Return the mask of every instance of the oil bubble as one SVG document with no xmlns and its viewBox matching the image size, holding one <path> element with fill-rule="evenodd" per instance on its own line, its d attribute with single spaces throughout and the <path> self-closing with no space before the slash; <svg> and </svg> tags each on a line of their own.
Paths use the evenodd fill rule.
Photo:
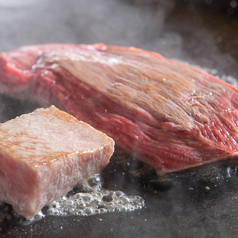
<svg viewBox="0 0 238 238">
<path fill-rule="evenodd" d="M 137 196 L 128 196 L 121 191 L 113 191 L 106 189 L 102 188 L 102 181 L 99 175 L 95 175 L 89 179 L 88 183 L 84 185 L 85 187 L 79 190 L 82 192 L 74 193 L 70 193 L 58 201 L 54 202 L 50 205 L 48 207 L 45 212 L 46 215 L 55 216 L 67 216 L 72 215 L 87 216 L 111 212 L 128 212 L 133 211 L 136 209 L 140 209 L 144 207 L 144 198 Z M 92 189 L 88 189 L 87 186 L 91 188 Z"/>
</svg>

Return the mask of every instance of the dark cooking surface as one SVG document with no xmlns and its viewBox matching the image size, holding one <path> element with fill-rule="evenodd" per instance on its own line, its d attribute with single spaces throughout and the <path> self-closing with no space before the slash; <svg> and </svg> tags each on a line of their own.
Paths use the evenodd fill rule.
<svg viewBox="0 0 238 238">
<path fill-rule="evenodd" d="M 55 1 L 51 0 L 0 0 L 0 51 L 15 49 L 23 45 L 48 43 L 52 42 L 89 44 L 99 42 L 116 45 L 133 46 L 158 52 L 169 58 L 175 58 L 205 67 L 217 69 L 220 75 L 225 74 L 238 78 L 238 20 L 236 14 L 235 1 L 221 10 L 210 5 L 211 1 L 203 1 L 199 4 L 194 5 L 192 0 L 185 4 L 180 0 L 176 6 L 173 1 L 163 1 L 160 5 L 158 0 L 64 0 Z M 131 167 L 123 161 L 124 155 L 114 156 L 110 164 L 103 173 L 104 187 L 114 190 L 121 190 L 128 194 L 139 195 L 145 199 L 146 208 L 128 213 L 115 213 L 98 215 L 87 217 L 47 217 L 30 225 L 22 226 L 17 224 L 13 217 L 0 212 L 0 237 L 167 237 L 236 237 L 238 229 L 238 175 L 234 161 L 216 164 L 172 175 L 158 180 L 153 173 L 137 175 L 137 164 L 135 160 L 130 160 Z M 29 101 L 24 104 L 1 95 L 0 118 L 1 122 L 26 112 L 32 111 L 37 105 Z"/>
</svg>

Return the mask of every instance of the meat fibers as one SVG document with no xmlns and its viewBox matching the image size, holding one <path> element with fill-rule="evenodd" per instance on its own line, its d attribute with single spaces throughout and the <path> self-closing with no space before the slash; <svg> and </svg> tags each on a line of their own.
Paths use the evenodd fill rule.
<svg viewBox="0 0 238 238">
<path fill-rule="evenodd" d="M 65 112 L 58 110 L 56 107 L 52 106 L 46 109 L 37 109 L 32 113 L 23 115 L 0 125 L 0 202 L 5 202 L 11 204 L 17 213 L 27 218 L 31 218 L 36 214 L 46 205 L 54 201 L 59 199 L 75 186 L 86 182 L 92 175 L 100 173 L 108 163 L 111 156 L 114 150 L 114 141 L 103 133 L 80 121 Z"/>
<path fill-rule="evenodd" d="M 159 175 L 192 167 L 229 157 L 237 157 L 238 141 L 238 92 L 236 88 L 194 67 L 167 59 L 156 53 L 144 51 L 140 49 L 103 45 L 105 44 L 85 45 L 59 44 L 44 45 L 23 47 L 17 50 L 0 54 L 0 84 L 1 92 L 12 96 L 25 95 L 35 99 L 45 105 L 53 104 L 105 133 L 116 141 L 116 145 L 128 153 L 153 167 Z"/>
</svg>

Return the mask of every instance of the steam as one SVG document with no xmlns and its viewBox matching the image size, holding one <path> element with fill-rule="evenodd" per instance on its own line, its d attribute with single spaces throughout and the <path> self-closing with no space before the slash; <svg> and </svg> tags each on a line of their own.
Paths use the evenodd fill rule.
<svg viewBox="0 0 238 238">
<path fill-rule="evenodd" d="M 59 0 L 56 5 L 54 0 L 44 1 L 39 5 L 39 1 L 20 1 L 12 0 L 6 1 L 0 0 L 0 19 L 2 24 L 0 26 L 1 33 L 0 40 L 1 40 L 0 51 L 7 51 L 24 45 L 39 44 L 54 42 L 63 43 L 74 43 L 78 44 L 83 43 L 87 44 L 99 42 L 116 45 L 133 46 L 143 48 L 149 45 L 154 45 L 155 39 L 159 39 L 166 18 L 168 14 L 174 7 L 173 1 L 160 1 L 155 10 L 151 5 L 134 3 L 138 1 L 114 0 L 107 0 L 67 1 Z M 54 8 L 48 9 L 50 5 L 54 5 Z M 14 8 L 14 16 L 11 14 Z"/>
</svg>

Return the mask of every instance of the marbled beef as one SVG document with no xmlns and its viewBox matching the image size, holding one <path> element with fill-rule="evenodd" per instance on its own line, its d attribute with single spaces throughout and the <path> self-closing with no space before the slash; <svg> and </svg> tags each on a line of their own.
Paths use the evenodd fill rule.
<svg viewBox="0 0 238 238">
<path fill-rule="evenodd" d="M 112 137 L 120 148 L 155 168 L 159 175 L 199 165 L 224 158 L 237 156 L 238 142 L 237 126 L 238 120 L 238 93 L 237 89 L 200 70 L 184 64 L 167 59 L 155 53 L 133 48 L 107 46 L 102 44 L 90 45 L 78 45 L 51 44 L 47 45 L 23 47 L 22 49 L 0 54 L 0 79 L 2 92 L 16 96 L 18 92 L 30 95 L 46 105 L 54 104 Z"/>
<path fill-rule="evenodd" d="M 14 209 L 17 213 L 26 217 L 30 218 L 40 211 L 42 207 L 62 197 L 77 184 L 82 184 L 88 180 L 90 176 L 100 173 L 107 164 L 114 150 L 114 141 L 103 133 L 80 121 L 65 112 L 59 110 L 53 106 L 46 109 L 37 109 L 32 113 L 23 115 L 0 125 L 0 202 L 6 202 L 12 205 Z"/>
</svg>

